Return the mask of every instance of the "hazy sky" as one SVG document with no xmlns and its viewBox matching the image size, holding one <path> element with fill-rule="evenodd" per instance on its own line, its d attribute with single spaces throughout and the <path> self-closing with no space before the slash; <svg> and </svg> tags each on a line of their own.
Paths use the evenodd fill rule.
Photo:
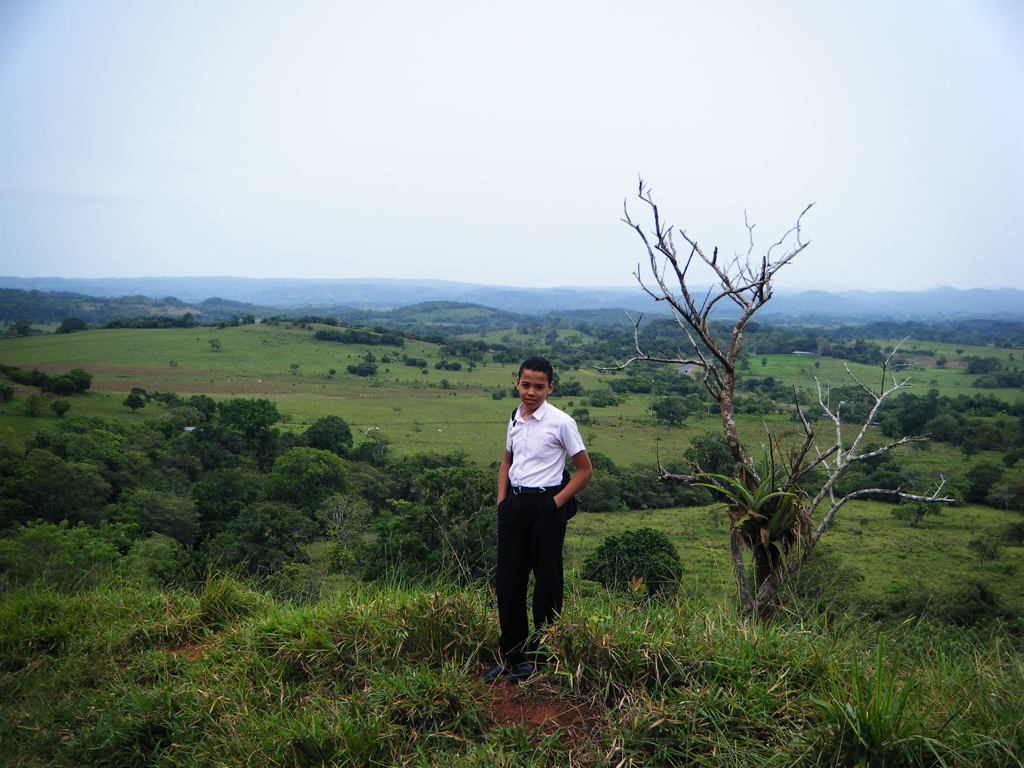
<svg viewBox="0 0 1024 768">
<path fill-rule="evenodd" d="M 745 248 L 744 210 L 764 245 L 787 228 L 808 201 L 818 203 L 803 223 L 813 246 L 780 276 L 780 287 L 1024 287 L 1024 3 L 1013 0 L 566 1 L 414 0 L 256 1 L 0 0 L 0 275 L 73 277 L 207 275 L 270 277 L 414 277 L 513 285 L 628 285 L 642 250 L 620 217 L 639 175 L 649 181 L 667 219 L 726 254 Z"/>
</svg>

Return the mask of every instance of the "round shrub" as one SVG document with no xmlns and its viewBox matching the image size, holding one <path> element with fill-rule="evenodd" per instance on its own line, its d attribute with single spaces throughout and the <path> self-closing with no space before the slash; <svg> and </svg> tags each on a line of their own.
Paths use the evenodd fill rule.
<svg viewBox="0 0 1024 768">
<path fill-rule="evenodd" d="M 646 528 L 625 531 L 618 535 L 607 537 L 597 549 L 585 559 L 581 575 L 585 579 L 595 581 L 610 589 L 620 591 L 631 591 L 631 583 L 636 586 L 641 579 L 648 596 L 671 596 L 677 591 L 683 568 L 676 548 L 664 533 L 656 529 Z"/>
</svg>

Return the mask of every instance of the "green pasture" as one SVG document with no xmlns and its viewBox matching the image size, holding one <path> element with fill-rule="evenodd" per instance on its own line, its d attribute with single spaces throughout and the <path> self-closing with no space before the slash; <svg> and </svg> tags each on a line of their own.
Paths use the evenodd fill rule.
<svg viewBox="0 0 1024 768">
<path fill-rule="evenodd" d="M 300 431 L 322 416 L 337 415 L 349 422 L 358 441 L 373 434 L 390 440 L 392 451 L 399 455 L 423 452 L 446 453 L 463 452 L 469 461 L 486 466 L 500 458 L 508 416 L 519 401 L 510 397 L 495 401 L 490 395 L 467 390 L 427 389 L 404 393 L 371 392 L 350 397 L 331 397 L 287 396 L 273 397 L 286 420 L 285 427 Z M 580 425 L 581 433 L 590 451 L 603 453 L 619 465 L 656 462 L 659 454 L 663 462 L 677 460 L 696 434 L 719 427 L 718 418 L 706 416 L 689 420 L 684 427 L 668 427 L 656 423 L 647 411 L 647 401 L 633 397 L 619 406 L 590 409 L 590 423 Z M 586 398 L 552 398 L 553 404 L 568 411 L 585 404 Z"/>
<path fill-rule="evenodd" d="M 230 395 L 302 393 L 344 395 L 394 385 L 404 388 L 438 385 L 446 378 L 455 387 L 510 387 L 513 374 L 505 367 L 489 363 L 471 371 L 438 371 L 432 365 L 441 358 L 436 344 L 410 341 L 403 347 L 352 345 L 316 340 L 312 331 L 293 327 L 260 325 L 223 328 L 100 330 L 68 334 L 0 340 L 0 362 L 25 368 L 37 367 L 48 372 L 80 367 L 94 374 L 94 388 L 127 391 L 136 386 L 149 390 Z M 379 371 L 377 377 L 360 377 L 347 373 L 347 366 L 362 362 L 368 352 L 378 358 Z M 401 362 L 402 355 L 429 359 L 430 365 L 426 374 Z M 390 363 L 379 362 L 385 356 L 395 359 Z"/>
<path fill-rule="evenodd" d="M 997 558 L 982 563 L 968 545 L 971 540 L 987 536 L 999 537 L 1006 525 L 1020 520 L 1020 513 L 976 505 L 944 508 L 940 513 L 925 518 L 916 528 L 891 516 L 891 503 L 854 501 L 838 512 L 831 529 L 822 538 L 841 558 L 843 564 L 857 569 L 863 577 L 858 590 L 863 597 L 881 597 L 888 588 L 919 583 L 932 590 L 944 590 L 975 578 L 991 584 L 1006 604 L 1018 612 L 1024 610 L 1024 593 L 1019 583 L 1024 569 L 1024 546 L 999 546 Z M 685 569 L 682 586 L 685 593 L 703 595 L 717 601 L 731 596 L 734 590 L 729 547 L 729 535 L 724 512 L 717 506 L 601 513 L 581 511 L 569 524 L 565 547 L 568 570 L 577 574 L 584 559 L 608 536 L 645 525 L 666 532 L 678 549 Z"/>
<path fill-rule="evenodd" d="M 229 328 L 159 329 L 116 329 L 0 340 L 0 361 L 25 368 L 38 367 L 48 373 L 80 366 L 94 374 L 94 389 L 126 392 L 136 385 L 149 390 L 229 395 L 302 393 L 330 396 L 350 396 L 396 386 L 403 390 L 439 386 L 445 381 L 455 390 L 512 388 L 514 366 L 485 361 L 471 370 L 464 363 L 461 371 L 436 370 L 433 365 L 442 358 L 437 344 L 409 341 L 403 348 L 344 344 L 314 340 L 312 330 L 287 326 L 254 325 Z M 824 385 L 842 386 L 851 382 L 850 374 L 872 389 L 882 384 L 878 367 L 804 355 L 780 354 L 753 357 L 745 376 L 768 376 L 813 393 L 816 379 Z M 938 368 L 932 359 L 911 356 L 913 363 L 897 371 L 898 378 L 907 378 L 919 394 L 932 387 L 947 395 L 986 393 L 1014 402 L 1020 390 L 988 390 L 971 387 L 975 376 L 964 373 L 954 354 L 945 368 Z M 583 368 L 559 373 L 561 380 L 577 380 L 590 390 L 619 374 Z M 361 362 L 368 352 L 377 358 L 378 375 L 364 379 L 347 373 L 347 366 Z M 964 353 L 1007 358 L 1014 350 L 979 347 L 956 347 Z M 426 373 L 401 363 L 403 355 L 428 360 Z M 487 337 L 520 336 L 495 331 Z M 580 336 L 577 331 L 558 331 L 562 334 Z"/>
<path fill-rule="evenodd" d="M 457 371 L 435 370 L 434 363 L 442 359 L 438 344 L 410 341 L 402 348 L 344 344 L 314 340 L 312 331 L 293 327 L 260 325 L 229 328 L 99 330 L 76 333 L 0 340 L 0 362 L 28 369 L 37 368 L 52 373 L 80 367 L 94 375 L 92 391 L 72 398 L 71 415 L 143 420 L 158 414 L 160 406 L 153 402 L 133 415 L 121 403 L 132 387 L 184 395 L 204 393 L 216 397 L 265 397 L 276 402 L 288 429 L 301 430 L 322 416 L 337 415 L 345 419 L 357 434 L 384 436 L 398 455 L 427 451 L 441 453 L 464 452 L 469 460 L 486 465 L 499 458 L 506 420 L 516 401 L 511 395 L 516 366 L 489 362 Z M 588 443 L 620 464 L 654 461 L 659 450 L 668 461 L 688 445 L 691 430 L 670 429 L 657 425 L 648 413 L 650 396 L 634 396 L 618 406 L 590 409 L 592 423 L 582 427 Z M 52 415 L 48 410 L 34 420 L 24 416 L 17 399 L 0 410 L 0 425 L 20 434 L 33 431 Z M 600 388 L 607 374 L 586 368 L 562 373 L 563 379 L 579 381 L 587 389 Z M 363 378 L 346 372 L 347 366 L 361 362 L 368 352 L 378 359 L 378 375 Z M 567 411 L 586 406 L 587 397 L 553 397 L 552 402 Z M 428 360 L 426 371 L 401 363 L 402 355 Z M 714 429 L 714 418 L 697 420 Z M 497 401 L 492 394 L 500 390 L 507 395 Z M 210 340 L 218 341 L 218 352 L 210 345 Z"/>
<path fill-rule="evenodd" d="M 931 357 L 916 355 L 902 355 L 910 362 L 894 370 L 886 383 L 891 385 L 894 376 L 897 381 L 908 380 L 913 394 L 924 394 L 930 389 L 935 389 L 944 396 L 987 394 L 1012 403 L 1024 397 L 1019 389 L 988 389 L 971 386 L 978 376 L 966 373 L 959 360 L 965 356 L 997 357 L 1010 366 L 1021 360 L 1022 351 L 987 347 L 962 347 L 927 343 L 927 349 L 950 346 L 947 365 L 943 367 L 935 366 L 935 361 L 941 354 Z M 861 364 L 828 357 L 816 358 L 812 355 L 774 354 L 753 356 L 749 370 L 739 372 L 740 376 L 771 377 L 788 385 L 794 385 L 813 394 L 816 390 L 815 378 L 824 386 L 844 386 L 853 383 L 853 378 L 876 392 L 882 384 L 879 366 Z M 956 350 L 962 351 L 962 355 L 955 355 Z"/>
<path fill-rule="evenodd" d="M 901 356 L 913 358 L 920 357 L 933 360 L 943 357 L 947 359 L 947 367 L 959 367 L 963 365 L 962 358 L 972 356 L 997 358 L 1005 365 L 1012 365 L 1021 362 L 1021 351 L 1010 348 L 926 341 L 916 341 L 911 338 L 900 345 L 900 352 Z M 891 348 L 893 342 L 881 340 L 872 340 L 884 349 Z"/>
<path fill-rule="evenodd" d="M 470 340 L 482 340 L 491 343 L 520 345 L 534 343 L 538 340 L 538 336 L 548 336 L 550 332 L 538 333 L 525 333 L 516 328 L 506 328 L 461 334 L 459 338 Z M 552 330 L 559 341 L 583 343 L 592 337 L 582 331 L 570 328 L 558 328 Z"/>
<path fill-rule="evenodd" d="M 284 429 L 301 430 L 323 415 L 339 415 L 351 424 L 358 440 L 377 434 L 386 438 L 396 456 L 425 451 L 441 453 L 463 452 L 470 461 L 487 466 L 498 458 L 506 417 L 516 401 L 511 395 L 516 366 L 488 361 L 456 371 L 434 369 L 441 357 L 439 344 L 408 340 L 403 348 L 316 341 L 313 329 L 289 326 L 252 325 L 222 328 L 101 330 L 0 340 L 0 362 L 25 368 L 37 367 L 50 373 L 81 367 L 94 375 L 93 388 L 87 395 L 71 397 L 69 417 L 94 416 L 124 420 L 153 418 L 161 407 L 154 402 L 133 415 L 121 403 L 131 387 L 186 395 L 204 393 L 216 397 L 264 397 L 274 400 L 284 416 Z M 567 411 L 587 407 L 591 420 L 580 427 L 590 450 L 605 454 L 619 465 L 675 461 L 699 432 L 720 429 L 716 415 L 691 416 L 682 428 L 656 424 L 649 411 L 654 395 L 629 395 L 621 404 L 602 408 L 589 405 L 589 397 L 553 397 L 552 402 Z M 850 381 L 843 361 L 802 355 L 771 355 L 754 358 L 747 376 L 770 376 L 813 393 L 815 377 L 824 384 L 844 385 Z M 928 385 L 938 382 L 940 391 L 995 394 L 1012 401 L 1019 393 L 969 388 L 972 377 L 955 368 L 913 366 L 905 372 L 918 384 L 911 392 L 923 393 Z M 960 467 L 963 457 L 948 446 L 934 444 L 925 449 L 905 449 L 908 460 L 931 473 Z M 740 417 L 740 433 L 755 443 L 763 442 L 766 428 L 779 435 L 796 434 L 796 424 L 786 415 Z M 36 420 L 23 416 L 19 397 L 0 408 L 0 427 L 18 436 L 32 431 L 53 415 L 46 407 Z M 587 391 L 598 390 L 620 374 L 584 367 L 559 373 L 563 381 L 579 381 Z M 361 362 L 368 353 L 377 358 L 378 375 L 363 378 L 346 372 L 347 366 Z M 878 368 L 850 363 L 849 370 L 868 387 L 881 385 Z M 956 347 L 963 354 L 1011 354 L 1010 350 Z M 403 355 L 428 361 L 425 371 L 401 363 Z M 561 328 L 559 335 L 580 335 Z"/>
<path fill-rule="evenodd" d="M 64 418 L 101 418 L 126 423 L 139 420 L 140 416 L 132 413 L 123 405 L 124 395 L 119 393 L 91 391 L 83 395 L 74 395 L 61 398 L 72 405 Z M 16 399 L 6 403 L 0 403 L 0 429 L 5 434 L 11 436 L 25 436 L 41 428 L 44 424 L 55 422 L 56 418 L 49 406 L 51 398 L 44 398 L 42 411 L 39 416 L 34 418 L 24 415 L 23 399 Z"/>
</svg>

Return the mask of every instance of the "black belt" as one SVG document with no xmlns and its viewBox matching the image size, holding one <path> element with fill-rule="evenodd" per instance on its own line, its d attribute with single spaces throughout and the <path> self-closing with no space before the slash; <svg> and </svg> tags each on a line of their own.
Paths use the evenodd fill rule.
<svg viewBox="0 0 1024 768">
<path fill-rule="evenodd" d="M 510 490 L 512 494 L 516 495 L 527 494 L 542 494 L 557 491 L 559 486 L 547 487 L 530 487 L 516 486 L 512 485 Z"/>
</svg>

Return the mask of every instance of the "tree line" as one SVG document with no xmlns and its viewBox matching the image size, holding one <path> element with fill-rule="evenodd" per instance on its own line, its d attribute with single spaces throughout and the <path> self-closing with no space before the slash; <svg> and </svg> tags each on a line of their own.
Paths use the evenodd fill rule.
<svg viewBox="0 0 1024 768">
<path fill-rule="evenodd" d="M 462 583 L 486 577 L 495 563 L 494 469 L 469 466 L 461 454 L 425 454 L 392 458 L 387 438 L 371 429 L 357 443 L 347 422 L 337 415 L 320 418 L 298 433 L 279 430 L 280 414 L 272 400 L 238 398 L 216 401 L 204 394 L 183 398 L 171 393 L 137 391 L 135 395 L 163 404 L 160 414 L 141 423 L 124 424 L 91 418 L 66 419 L 29 435 L 22 450 L 5 443 L 0 449 L 0 578 L 9 583 L 53 576 L 67 586 L 88 582 L 99 558 L 128 577 L 161 581 L 200 578 L 212 567 L 274 582 L 293 564 L 308 563 L 305 546 L 314 539 L 330 539 L 333 566 L 366 580 L 395 574 L 411 578 L 439 576 Z M 600 456 L 605 476 L 583 501 L 595 509 L 656 508 L 709 501 L 702 490 L 658 482 L 655 466 L 620 467 Z"/>
</svg>

